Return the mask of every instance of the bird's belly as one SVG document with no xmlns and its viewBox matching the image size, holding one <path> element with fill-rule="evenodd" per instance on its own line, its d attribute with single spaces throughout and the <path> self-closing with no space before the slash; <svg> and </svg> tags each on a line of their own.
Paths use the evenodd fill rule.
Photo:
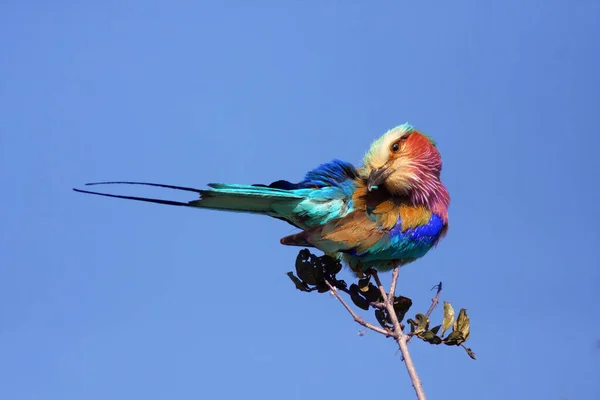
<svg viewBox="0 0 600 400">
<path fill-rule="evenodd" d="M 382 238 L 370 248 L 366 251 L 361 253 L 349 253 L 345 255 L 346 260 L 351 267 L 359 266 L 364 270 L 372 267 L 379 270 L 389 270 L 396 264 L 406 264 L 424 256 L 437 243 L 445 229 L 445 225 L 439 216 L 432 214 L 430 221 L 425 225 L 412 228 L 402 231 L 400 221 Z"/>
</svg>

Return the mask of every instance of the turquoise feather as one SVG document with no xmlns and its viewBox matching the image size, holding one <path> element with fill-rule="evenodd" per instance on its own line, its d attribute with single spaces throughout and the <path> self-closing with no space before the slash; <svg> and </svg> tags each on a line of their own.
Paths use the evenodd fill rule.
<svg viewBox="0 0 600 400">
<path fill-rule="evenodd" d="M 315 247 L 342 260 L 355 270 L 373 268 L 384 271 L 413 261 L 425 255 L 445 233 L 448 225 L 447 209 L 449 201 L 449 194 L 439 180 L 441 158 L 431 138 L 414 130 L 412 126 L 406 124 L 389 131 L 374 143 L 365 157 L 364 170 L 360 172 L 350 163 L 334 160 L 309 171 L 301 182 L 295 183 L 283 180 L 266 185 L 252 185 L 213 183 L 208 185 L 210 189 L 202 189 L 138 182 L 102 182 L 87 185 L 116 183 L 154 186 L 197 193 L 201 198 L 188 202 L 183 202 L 139 197 L 115 195 L 84 190 L 74 189 L 79 192 L 170 205 L 259 214 L 283 220 L 301 229 L 300 233 L 282 238 L 281 243 L 288 245 Z M 404 225 L 401 213 L 404 209 L 397 205 L 383 217 L 375 214 L 377 207 L 383 205 L 389 210 L 388 200 L 408 208 L 407 221 Z M 366 183 L 372 176 L 385 176 L 386 182 Z M 376 175 L 385 168 L 392 173 Z M 379 199 L 373 204 L 368 204 L 369 199 Z M 369 192 L 377 187 L 375 193 Z"/>
<path fill-rule="evenodd" d="M 305 178 L 302 182 L 294 184 L 286 181 L 275 182 L 269 185 L 209 184 L 210 190 L 199 190 L 201 199 L 190 202 L 190 206 L 210 209 L 262 214 L 285 220 L 302 229 L 318 226 L 345 215 L 353 210 L 351 206 L 351 196 L 357 185 L 354 180 L 358 175 L 357 171 L 350 164 L 335 160 L 329 163 L 324 164 L 306 174 Z"/>
</svg>

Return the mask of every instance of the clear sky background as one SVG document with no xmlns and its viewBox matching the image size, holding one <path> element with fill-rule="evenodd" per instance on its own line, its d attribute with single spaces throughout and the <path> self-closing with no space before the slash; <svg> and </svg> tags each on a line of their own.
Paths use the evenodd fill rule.
<svg viewBox="0 0 600 400">
<path fill-rule="evenodd" d="M 0 210 L 0 398 L 8 400 L 205 399 L 412 398 L 414 394 L 393 343 L 373 333 L 358 337 L 358 326 L 332 297 L 298 292 L 284 273 L 293 269 L 297 249 L 279 245 L 279 238 L 296 231 L 285 223 L 263 217 L 178 208 L 81 195 L 70 191 L 86 182 L 102 180 L 138 180 L 200 187 L 209 182 L 266 183 L 279 179 L 300 180 L 306 171 L 335 157 L 358 163 L 372 140 L 390 128 L 407 121 L 435 137 L 444 160 L 443 178 L 452 196 L 449 234 L 434 251 L 401 271 L 399 291 L 414 300 L 414 312 L 427 310 L 435 283 L 444 282 L 443 299 L 467 308 L 473 324 L 469 344 L 479 358 L 472 362 L 462 349 L 411 342 L 412 355 L 430 399 L 600 399 L 599 223 L 600 44 L 599 1 L 293 1 L 3 1 L 0 5 Z M 117 190 L 146 195 L 171 195 L 161 190 Z"/>
</svg>

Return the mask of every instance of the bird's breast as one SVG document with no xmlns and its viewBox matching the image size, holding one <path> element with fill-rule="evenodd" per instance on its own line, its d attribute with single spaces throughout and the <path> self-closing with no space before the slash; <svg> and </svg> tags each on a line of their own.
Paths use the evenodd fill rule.
<svg viewBox="0 0 600 400">
<path fill-rule="evenodd" d="M 444 232 L 446 227 L 442 219 L 439 215 L 431 213 L 429 219 L 425 224 L 414 226 L 404 229 L 402 220 L 398 219 L 396 224 L 365 253 L 356 255 L 366 261 L 383 260 L 416 259 L 425 255 L 438 241 Z"/>
<path fill-rule="evenodd" d="M 390 200 L 381 203 L 375 207 L 367 207 L 366 212 L 370 219 L 376 222 L 380 229 L 389 230 L 394 228 L 399 229 L 403 232 L 409 229 L 425 225 L 430 222 L 432 215 L 432 211 L 423 206 L 412 206 L 401 204 L 399 205 Z"/>
</svg>

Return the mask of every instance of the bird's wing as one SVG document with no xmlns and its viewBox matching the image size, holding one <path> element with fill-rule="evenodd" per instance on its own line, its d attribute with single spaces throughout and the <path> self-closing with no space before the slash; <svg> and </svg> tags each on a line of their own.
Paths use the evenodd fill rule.
<svg viewBox="0 0 600 400">
<path fill-rule="evenodd" d="M 421 257 L 434 245 L 445 232 L 447 228 L 440 217 L 426 210 L 420 212 L 414 210 L 410 207 L 406 208 L 400 207 L 378 215 L 366 213 L 362 210 L 356 210 L 343 217 L 332 221 L 322 226 L 311 228 L 297 234 L 288 236 L 281 239 L 282 244 L 289 245 L 315 247 L 327 253 L 342 252 L 367 260 L 413 259 Z M 417 214 L 426 215 L 426 220 L 417 218 Z"/>
<path fill-rule="evenodd" d="M 318 167 L 307 173 L 303 181 L 295 183 L 283 180 L 276 181 L 268 185 L 257 184 L 253 185 L 226 184 L 214 183 L 208 185 L 210 189 L 202 189 L 144 182 L 123 181 L 90 183 L 85 186 L 119 184 L 152 186 L 181 191 L 193 192 L 200 195 L 200 199 L 184 202 L 172 200 L 112 194 L 80 189 L 73 189 L 78 192 L 102 196 L 170 205 L 263 214 L 284 220 L 302 229 L 324 224 L 331 220 L 345 215 L 352 210 L 351 198 L 356 185 L 357 171 L 352 164 L 338 160 L 334 160 Z"/>
<path fill-rule="evenodd" d="M 370 219 L 364 211 L 357 210 L 349 213 L 342 217 L 329 222 L 323 225 L 308 229 L 296 234 L 285 237 L 281 239 L 281 243 L 287 245 L 304 246 L 315 247 L 325 252 L 331 253 L 338 252 L 354 252 L 361 253 L 367 251 L 384 237 L 389 232 L 377 225 L 376 221 Z"/>
<path fill-rule="evenodd" d="M 286 181 L 280 181 L 272 183 L 268 187 L 285 188 L 304 198 L 296 204 L 292 210 L 288 208 L 274 208 L 278 215 L 294 222 L 295 225 L 305 229 L 323 225 L 331 221 L 346 215 L 353 210 L 352 196 L 358 184 L 358 170 L 351 164 L 337 159 L 321 165 L 307 173 L 303 181 L 293 184 Z"/>
</svg>

